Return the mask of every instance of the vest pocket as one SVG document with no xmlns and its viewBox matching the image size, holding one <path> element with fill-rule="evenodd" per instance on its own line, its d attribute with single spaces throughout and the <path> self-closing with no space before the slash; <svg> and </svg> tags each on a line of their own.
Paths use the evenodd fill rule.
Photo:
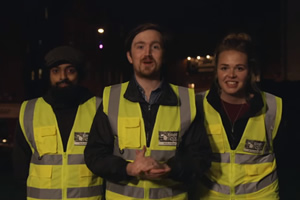
<svg viewBox="0 0 300 200">
<path fill-rule="evenodd" d="M 247 174 L 250 176 L 258 176 L 256 175 L 262 176 L 264 174 L 268 174 L 272 172 L 272 163 L 263 163 L 261 164 L 253 164 L 245 165 L 245 169 Z"/>
<path fill-rule="evenodd" d="M 80 176 L 83 177 L 89 177 L 93 176 L 93 173 L 88 169 L 86 165 L 80 165 Z"/>
<path fill-rule="evenodd" d="M 57 132 L 55 126 L 50 126 L 48 127 L 39 127 L 34 129 L 36 140 L 37 149 L 40 157 L 46 154 L 52 153 L 57 153 Z"/>
<path fill-rule="evenodd" d="M 34 177 L 47 178 L 51 178 L 52 176 L 52 166 L 48 165 L 38 165 L 34 167 L 33 168 L 30 175 Z"/>
<path fill-rule="evenodd" d="M 141 127 L 140 118 L 119 118 L 119 134 L 118 132 L 119 140 L 119 146 L 121 150 L 125 148 L 139 148 L 141 145 Z"/>
<path fill-rule="evenodd" d="M 224 153 L 225 152 L 224 141 L 222 131 L 222 126 L 218 124 L 214 124 L 210 125 L 209 123 L 207 130 L 207 133 L 209 138 L 212 150 L 214 152 Z"/>
</svg>

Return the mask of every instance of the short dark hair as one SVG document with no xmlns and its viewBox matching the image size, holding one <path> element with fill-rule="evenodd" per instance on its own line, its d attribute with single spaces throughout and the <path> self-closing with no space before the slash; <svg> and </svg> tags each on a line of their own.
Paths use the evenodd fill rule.
<svg viewBox="0 0 300 200">
<path fill-rule="evenodd" d="M 132 41 L 133 41 L 136 35 L 144 31 L 149 30 L 153 30 L 157 31 L 161 34 L 162 40 L 162 46 L 164 50 L 166 49 L 170 40 L 170 38 L 166 30 L 159 25 L 158 24 L 150 23 L 145 23 L 139 25 L 135 28 L 129 32 L 125 40 L 125 51 L 127 52 L 131 50 Z"/>
</svg>

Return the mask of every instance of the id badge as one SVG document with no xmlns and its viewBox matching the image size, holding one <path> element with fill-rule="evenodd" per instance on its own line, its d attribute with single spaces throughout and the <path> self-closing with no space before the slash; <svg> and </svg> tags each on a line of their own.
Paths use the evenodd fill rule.
<svg viewBox="0 0 300 200">
<path fill-rule="evenodd" d="M 159 131 L 159 145 L 162 146 L 177 146 L 178 140 L 178 138 L 179 132 L 175 131 Z"/>
<path fill-rule="evenodd" d="M 79 146 L 85 146 L 87 144 L 89 133 L 83 132 L 75 132 L 74 137 L 74 145 Z"/>
<path fill-rule="evenodd" d="M 244 150 L 245 152 L 258 153 L 262 153 L 263 151 L 263 150 L 265 143 L 264 141 L 250 140 L 247 139 L 245 145 Z"/>
</svg>

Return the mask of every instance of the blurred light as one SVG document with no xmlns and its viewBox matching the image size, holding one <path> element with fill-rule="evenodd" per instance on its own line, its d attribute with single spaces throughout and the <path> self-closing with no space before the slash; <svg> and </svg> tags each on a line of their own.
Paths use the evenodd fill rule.
<svg viewBox="0 0 300 200">
<path fill-rule="evenodd" d="M 42 79 L 42 69 L 39 69 L 38 71 L 38 75 L 39 79 Z"/>
<path fill-rule="evenodd" d="M 206 55 L 206 58 L 209 59 L 212 57 L 210 55 Z"/>
<path fill-rule="evenodd" d="M 200 60 L 201 58 L 201 56 L 197 56 L 197 59 Z"/>
<path fill-rule="evenodd" d="M 2 139 L 2 143 L 7 143 L 7 139 Z"/>
<path fill-rule="evenodd" d="M 99 49 L 103 49 L 104 47 L 102 43 L 99 44 Z"/>
<path fill-rule="evenodd" d="M 188 87 L 194 89 L 195 85 L 194 83 L 190 83 L 189 85 L 188 83 Z"/>
<path fill-rule="evenodd" d="M 103 28 L 99 28 L 98 31 L 98 33 L 103 34 L 104 33 L 104 29 Z"/>
<path fill-rule="evenodd" d="M 191 60 L 191 57 L 187 57 L 187 60 Z"/>
</svg>

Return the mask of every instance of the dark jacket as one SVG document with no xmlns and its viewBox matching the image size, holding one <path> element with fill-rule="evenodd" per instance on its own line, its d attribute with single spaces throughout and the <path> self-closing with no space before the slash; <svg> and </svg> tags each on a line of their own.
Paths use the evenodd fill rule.
<svg viewBox="0 0 300 200">
<path fill-rule="evenodd" d="M 128 176 L 126 171 L 127 161 L 120 157 L 113 155 L 114 138 L 107 115 L 103 111 L 103 106 L 101 105 L 98 110 L 91 128 L 88 143 L 85 150 L 85 162 L 92 172 L 110 181 L 118 182 L 131 179 L 132 177 Z M 197 114 L 195 119 L 188 130 L 178 148 L 175 156 L 166 162 L 172 168 L 169 177 L 174 180 L 190 182 L 194 177 L 200 177 L 210 166 L 210 161 L 211 151 L 209 142 L 202 121 L 201 116 Z M 161 86 L 161 94 L 156 103 L 151 105 L 145 101 L 134 79 L 132 79 L 123 97 L 133 102 L 139 102 L 145 124 L 145 130 L 146 134 L 151 134 L 154 126 L 157 111 L 160 105 L 177 106 L 177 97 L 176 95 L 168 83 L 163 82 Z M 151 135 L 146 136 L 151 139 Z"/>
<path fill-rule="evenodd" d="M 223 109 L 221 104 L 221 100 L 217 89 L 215 85 L 213 85 L 210 90 L 207 96 L 207 100 L 210 105 L 219 113 L 222 119 L 223 125 L 226 131 L 227 137 L 230 144 L 231 149 L 236 149 L 237 145 L 238 145 L 243 134 L 245 128 L 249 119 L 249 118 L 253 117 L 259 112 L 260 112 L 263 107 L 264 103 L 261 94 L 258 92 L 254 92 L 254 96 L 250 100 L 248 103 L 250 104 L 249 110 L 240 118 L 235 122 L 235 130 L 233 134 L 231 131 L 231 124 L 224 110 Z M 285 116 L 286 114 L 283 106 L 283 110 L 282 119 L 274 141 L 274 150 L 276 155 L 280 154 L 279 153 L 280 148 L 281 144 L 280 141 L 283 133 L 285 121 Z M 278 161 L 278 155 L 277 157 L 277 163 Z"/>
<path fill-rule="evenodd" d="M 52 90 L 49 90 L 43 97 L 46 102 L 50 104 L 56 116 L 57 121 L 59 128 L 63 144 L 64 150 L 66 150 L 67 144 L 77 111 L 79 105 L 85 102 L 93 96 L 86 88 L 80 87 L 76 87 L 76 95 L 67 95 L 65 98 L 59 99 L 54 95 Z M 13 162 L 14 174 L 15 179 L 20 191 L 22 191 L 23 195 L 17 195 L 25 198 L 22 199 L 26 199 L 26 182 L 29 172 L 30 158 L 31 160 L 32 153 L 31 149 L 24 136 L 19 123 L 18 123 L 16 128 L 15 139 L 12 157 Z"/>
</svg>

